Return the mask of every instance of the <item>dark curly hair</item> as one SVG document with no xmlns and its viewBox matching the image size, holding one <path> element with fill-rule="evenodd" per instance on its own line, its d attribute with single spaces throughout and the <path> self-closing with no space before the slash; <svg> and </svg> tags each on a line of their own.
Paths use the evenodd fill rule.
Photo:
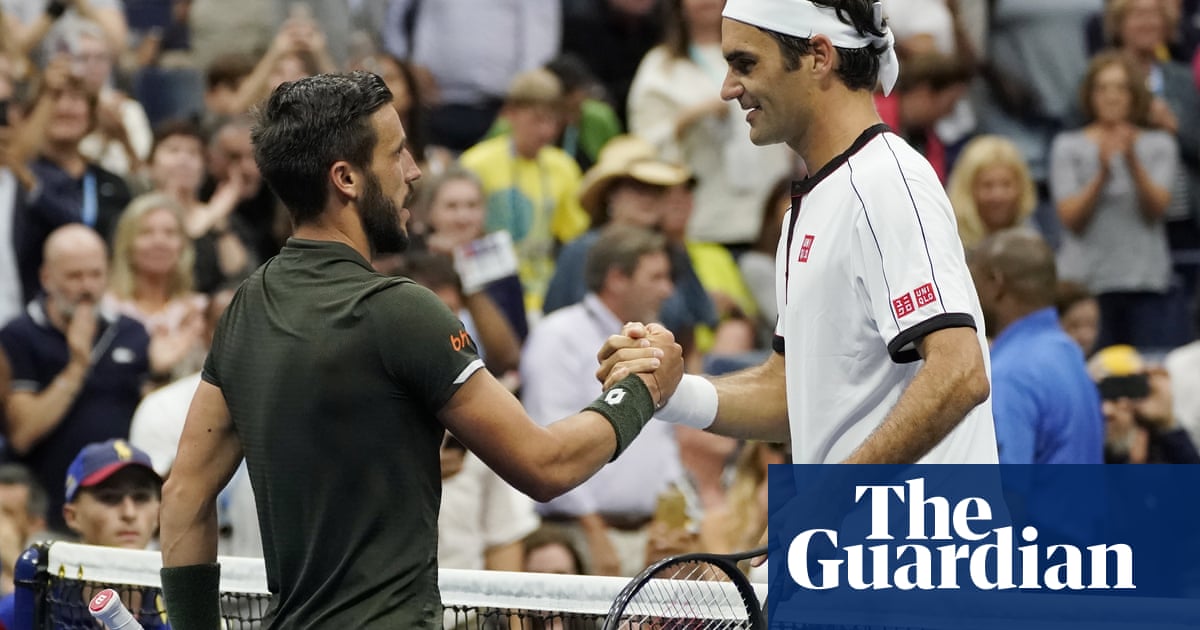
<svg viewBox="0 0 1200 630">
<path fill-rule="evenodd" d="M 835 73 L 849 88 L 873 90 L 877 84 L 881 58 L 887 49 L 868 46 L 860 48 L 849 48 L 835 47 L 840 59 Z M 875 28 L 873 2 L 869 0 L 808 0 L 819 7 L 833 8 L 842 22 L 854 27 L 860 35 L 884 36 L 884 32 Z M 788 35 L 765 29 L 760 29 L 775 40 L 783 56 L 785 69 L 793 71 L 799 68 L 800 58 L 812 53 L 811 39 Z"/>
</svg>

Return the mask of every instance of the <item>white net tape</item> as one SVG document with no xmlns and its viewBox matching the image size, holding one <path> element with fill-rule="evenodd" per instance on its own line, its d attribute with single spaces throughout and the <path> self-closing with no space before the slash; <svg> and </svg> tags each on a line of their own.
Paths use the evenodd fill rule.
<svg viewBox="0 0 1200 630">
<path fill-rule="evenodd" d="M 451 607 L 553 611 L 604 616 L 620 592 L 630 582 L 627 578 L 443 569 L 439 573 L 439 585 L 444 606 Z M 100 583 L 158 587 L 161 558 L 159 552 L 130 550 L 57 542 L 49 548 L 47 568 L 50 574 Z M 727 616 L 728 612 L 716 607 L 706 609 L 701 603 L 715 588 L 730 589 L 730 596 L 736 596 L 733 585 L 668 580 L 654 580 L 658 588 L 646 589 L 664 604 L 692 603 L 696 613 L 718 619 Z M 268 594 L 265 567 L 261 559 L 222 557 L 218 558 L 221 567 L 221 591 L 231 593 Z M 760 601 L 766 601 L 766 584 L 755 584 Z M 653 605 L 654 601 L 642 597 L 642 605 Z"/>
</svg>

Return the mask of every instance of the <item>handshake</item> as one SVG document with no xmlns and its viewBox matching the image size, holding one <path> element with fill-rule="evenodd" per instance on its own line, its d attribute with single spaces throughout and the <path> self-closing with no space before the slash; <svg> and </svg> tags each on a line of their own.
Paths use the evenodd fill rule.
<svg viewBox="0 0 1200 630">
<path fill-rule="evenodd" d="M 608 338 L 597 355 L 600 364 L 595 375 L 606 391 L 615 384 L 632 374 L 638 375 L 646 385 L 652 395 L 656 408 L 662 408 L 674 393 L 683 375 L 682 349 L 668 329 L 657 323 L 646 324 L 632 322 L 624 325 L 621 332 Z"/>
</svg>

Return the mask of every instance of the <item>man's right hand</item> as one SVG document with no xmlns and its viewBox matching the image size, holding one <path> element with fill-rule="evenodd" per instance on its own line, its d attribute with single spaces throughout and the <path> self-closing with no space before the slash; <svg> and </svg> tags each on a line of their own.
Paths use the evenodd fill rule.
<svg viewBox="0 0 1200 630">
<path fill-rule="evenodd" d="M 66 338 L 70 352 L 70 361 L 83 367 L 90 367 L 92 348 L 97 328 L 96 308 L 93 303 L 85 300 L 80 302 L 76 307 L 67 328 Z"/>
<path fill-rule="evenodd" d="M 673 394 L 683 375 L 682 347 L 676 342 L 672 333 L 662 325 L 654 323 L 647 325 L 634 322 L 625 325 L 620 334 L 610 336 L 596 356 L 601 363 L 595 375 L 603 384 L 603 388 L 607 389 L 631 374 L 639 374 L 649 389 L 657 405 L 661 407 Z"/>
</svg>

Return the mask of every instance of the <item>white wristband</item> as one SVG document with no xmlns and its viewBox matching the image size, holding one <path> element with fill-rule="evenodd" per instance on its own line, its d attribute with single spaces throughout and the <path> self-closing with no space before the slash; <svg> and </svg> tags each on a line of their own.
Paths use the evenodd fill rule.
<svg viewBox="0 0 1200 630">
<path fill-rule="evenodd" d="M 684 425 L 702 430 L 708 428 L 715 421 L 718 409 L 718 393 L 713 383 L 704 377 L 693 375 L 684 375 L 677 388 L 666 405 L 656 412 L 654 417 L 665 422 Z"/>
</svg>

